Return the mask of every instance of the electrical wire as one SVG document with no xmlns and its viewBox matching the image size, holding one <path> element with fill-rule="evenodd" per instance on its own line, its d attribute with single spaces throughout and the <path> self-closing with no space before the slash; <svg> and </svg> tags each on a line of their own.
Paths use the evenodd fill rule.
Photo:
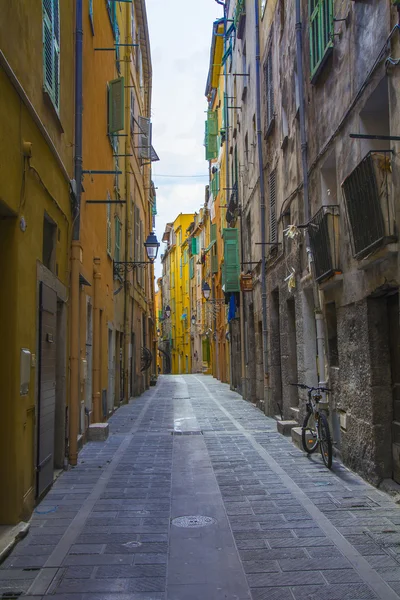
<svg viewBox="0 0 400 600">
<path fill-rule="evenodd" d="M 207 178 L 207 180 L 209 176 L 208 174 L 190 175 L 167 175 L 157 174 L 153 174 L 153 178 L 159 177 L 166 178 Z"/>
</svg>

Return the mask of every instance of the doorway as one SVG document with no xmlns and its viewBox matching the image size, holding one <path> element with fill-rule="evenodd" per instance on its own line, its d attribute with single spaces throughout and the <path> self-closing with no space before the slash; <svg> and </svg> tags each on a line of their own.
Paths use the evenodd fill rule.
<svg viewBox="0 0 400 600">
<path fill-rule="evenodd" d="M 57 293 L 41 281 L 39 291 L 39 349 L 37 426 L 36 498 L 40 498 L 53 483 L 55 426 L 57 346 L 56 342 L 57 330 Z"/>
<path fill-rule="evenodd" d="M 392 470 L 393 472 L 392 477 L 398 483 L 400 483 L 400 337 L 399 314 L 399 293 L 397 292 L 387 297 L 388 332 L 391 376 L 391 384 L 393 408 L 392 435 L 392 457 L 393 465 Z"/>
</svg>

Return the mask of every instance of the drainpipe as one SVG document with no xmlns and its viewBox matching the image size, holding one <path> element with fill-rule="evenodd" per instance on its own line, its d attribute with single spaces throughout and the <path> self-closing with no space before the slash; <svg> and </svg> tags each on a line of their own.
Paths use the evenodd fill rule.
<svg viewBox="0 0 400 600">
<path fill-rule="evenodd" d="M 79 279 L 82 249 L 80 242 L 80 216 L 82 169 L 82 117 L 83 101 L 82 97 L 83 79 L 83 37 L 82 14 L 82 0 L 76 0 L 75 50 L 75 174 L 76 192 L 75 197 L 76 201 L 72 235 L 71 266 L 71 307 L 70 311 L 71 329 L 70 356 L 70 392 L 69 415 L 69 461 L 71 465 L 77 465 L 78 449 L 79 411 L 79 394 L 80 390 L 79 373 L 79 321 L 80 317 L 79 310 Z"/>
<path fill-rule="evenodd" d="M 94 289 L 93 308 L 93 386 L 92 401 L 94 422 L 99 423 L 102 421 L 100 408 L 101 384 L 100 353 L 100 348 L 101 342 L 100 338 L 101 334 L 100 327 L 100 313 L 99 298 L 101 286 L 101 274 L 98 269 L 100 263 L 100 259 L 94 259 L 95 264 L 93 272 Z"/>
<path fill-rule="evenodd" d="M 310 219 L 309 194 L 307 156 L 307 141 L 305 121 L 305 109 L 303 80 L 302 37 L 301 0 L 296 0 L 296 50 L 298 81 L 299 88 L 300 104 L 299 110 L 302 165 L 303 183 L 304 211 L 304 219 L 307 224 Z M 320 386 L 326 386 L 325 375 L 325 341 L 323 317 L 320 305 L 318 288 L 314 281 L 313 289 L 314 293 L 314 302 L 315 322 L 317 338 L 318 369 L 319 381 Z M 310 267 L 312 270 L 313 259 L 309 243 L 308 229 L 306 232 L 306 239 L 307 253 L 310 263 Z"/>
<path fill-rule="evenodd" d="M 260 29 L 259 0 L 254 0 L 255 7 L 256 49 L 256 118 L 258 149 L 259 175 L 260 191 L 260 218 L 261 238 L 262 260 L 261 268 L 262 300 L 262 324 L 263 346 L 264 389 L 264 410 L 269 412 L 269 391 L 268 382 L 269 378 L 268 365 L 268 343 L 267 320 L 267 299 L 266 276 L 266 241 L 265 220 L 266 214 L 264 173 L 262 143 L 261 116 L 261 98 L 260 55 Z"/>
<path fill-rule="evenodd" d="M 130 90 L 127 86 L 125 89 L 125 127 L 128 134 L 125 140 L 125 188 L 126 192 L 125 215 L 125 248 L 124 259 L 127 263 L 131 258 L 129 255 L 130 237 L 132 234 L 132 226 L 130 220 L 131 207 L 130 174 L 131 169 L 129 156 L 131 152 L 130 121 Z M 130 285 L 129 276 L 126 270 L 124 272 L 124 348 L 123 352 L 124 370 L 124 402 L 129 403 L 129 388 L 130 356 L 131 330 L 130 315 L 133 323 L 133 305 L 130 311 Z M 131 4 L 126 4 L 126 40 L 131 35 L 129 10 L 131 10 Z M 129 81 L 129 74 L 133 49 L 132 47 L 127 53 L 129 57 L 129 61 L 125 62 L 125 81 Z M 135 271 L 133 271 L 132 277 L 134 281 Z M 131 373 L 131 382 L 133 378 Z"/>
</svg>

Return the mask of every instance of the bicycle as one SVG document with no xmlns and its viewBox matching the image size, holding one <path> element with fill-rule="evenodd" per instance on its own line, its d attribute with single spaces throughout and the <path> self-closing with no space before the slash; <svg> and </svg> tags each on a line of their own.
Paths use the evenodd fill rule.
<svg viewBox="0 0 400 600">
<path fill-rule="evenodd" d="M 307 390 L 308 398 L 306 405 L 307 409 L 302 428 L 302 445 L 305 452 L 309 454 L 314 453 L 319 445 L 322 458 L 325 465 L 329 470 L 332 466 L 332 442 L 327 418 L 325 414 L 319 410 L 319 403 L 322 398 L 321 392 L 330 392 L 330 389 L 323 387 L 311 387 L 304 384 L 296 383 L 290 384 Z"/>
</svg>

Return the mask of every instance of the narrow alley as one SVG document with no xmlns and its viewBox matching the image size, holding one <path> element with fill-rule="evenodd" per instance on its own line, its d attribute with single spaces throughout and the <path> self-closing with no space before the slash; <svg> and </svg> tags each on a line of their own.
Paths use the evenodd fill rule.
<svg viewBox="0 0 400 600">
<path fill-rule="evenodd" d="M 63 473 L 34 512 L 28 536 L 18 544 L 0 568 L 0 598 L 35 600 L 49 596 L 57 600 L 264 600 L 341 600 L 400 599 L 400 510 L 391 499 L 336 462 L 331 472 L 324 467 L 318 453 L 309 458 L 275 430 L 277 424 L 223 384 L 206 375 L 160 376 L 157 386 L 118 410 L 110 420 L 110 436 L 106 442 L 89 442 L 80 453 L 78 465 Z"/>
</svg>

